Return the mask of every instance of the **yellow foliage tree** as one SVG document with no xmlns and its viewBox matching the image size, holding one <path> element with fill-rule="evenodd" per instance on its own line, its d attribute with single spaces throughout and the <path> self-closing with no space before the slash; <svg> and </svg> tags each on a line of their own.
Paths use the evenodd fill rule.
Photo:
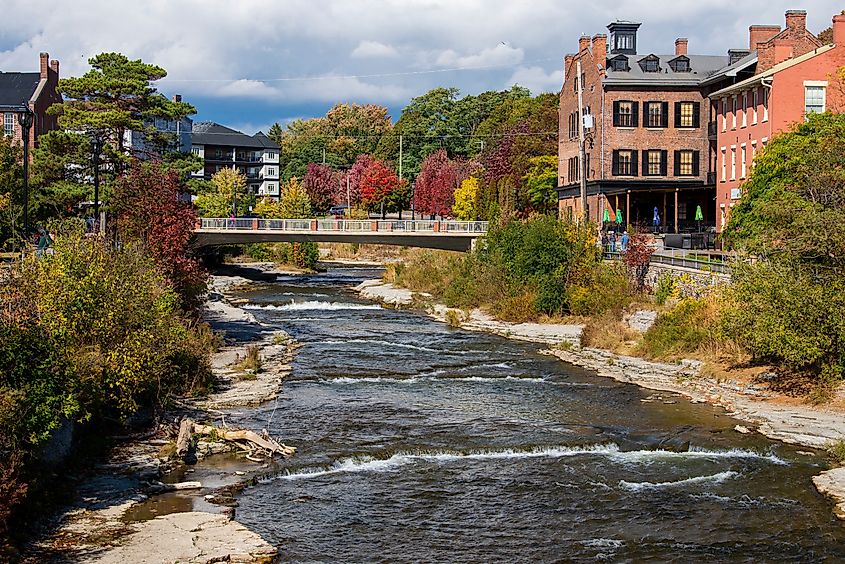
<svg viewBox="0 0 845 564">
<path fill-rule="evenodd" d="M 461 182 L 460 186 L 454 191 L 454 204 L 452 210 L 453 216 L 462 221 L 474 220 L 477 215 L 477 208 L 479 189 L 480 188 L 478 179 L 474 177 L 469 177 Z"/>
</svg>

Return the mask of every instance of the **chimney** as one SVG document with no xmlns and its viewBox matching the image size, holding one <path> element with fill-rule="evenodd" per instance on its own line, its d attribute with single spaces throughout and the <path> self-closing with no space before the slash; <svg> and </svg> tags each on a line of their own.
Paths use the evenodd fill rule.
<svg viewBox="0 0 845 564">
<path fill-rule="evenodd" d="M 833 38 L 833 42 L 837 47 L 841 46 L 845 46 L 845 15 L 835 15 L 832 20 Z"/>
<path fill-rule="evenodd" d="M 793 42 L 786 39 L 779 39 L 774 42 L 773 50 L 774 48 L 774 60 L 772 61 L 772 65 L 776 65 L 793 57 Z"/>
<path fill-rule="evenodd" d="M 806 31 L 806 23 L 807 13 L 803 10 L 790 10 L 785 13 L 786 25 L 786 29 L 794 31 Z"/>
<path fill-rule="evenodd" d="M 49 54 L 45 52 L 40 52 L 40 79 L 47 79 L 48 74 L 49 62 Z"/>
<path fill-rule="evenodd" d="M 766 42 L 782 31 L 779 26 L 765 25 L 753 25 L 749 27 L 749 49 L 754 50 L 758 49 L 758 44 Z"/>
<path fill-rule="evenodd" d="M 606 64 L 607 54 L 607 36 L 604 34 L 598 34 L 593 36 L 592 41 L 592 52 L 594 60 L 604 68 Z"/>
<path fill-rule="evenodd" d="M 675 42 L 675 56 L 685 55 L 689 54 L 688 53 L 688 38 L 678 38 Z"/>
<path fill-rule="evenodd" d="M 172 96 L 172 101 L 176 103 L 178 103 L 182 102 L 182 97 L 180 94 L 176 94 Z"/>
<path fill-rule="evenodd" d="M 590 44 L 591 41 L 589 36 L 583 35 L 579 38 L 579 54 L 583 52 L 585 50 L 589 48 Z"/>
<path fill-rule="evenodd" d="M 737 62 L 750 54 L 750 50 L 740 49 L 728 49 L 729 64 L 731 65 Z"/>
<path fill-rule="evenodd" d="M 51 60 L 50 63 L 50 67 L 53 72 L 58 76 L 59 72 L 59 61 L 57 60 Z"/>
</svg>

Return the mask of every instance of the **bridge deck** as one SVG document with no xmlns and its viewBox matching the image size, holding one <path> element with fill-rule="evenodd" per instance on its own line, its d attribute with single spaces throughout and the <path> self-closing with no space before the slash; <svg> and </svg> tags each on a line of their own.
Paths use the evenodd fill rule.
<svg viewBox="0 0 845 564">
<path fill-rule="evenodd" d="M 487 233 L 488 222 L 409 220 L 350 220 L 314 219 L 202 218 L 195 232 L 197 247 L 266 242 L 309 242 L 365 243 L 429 248 L 462 251 L 470 250 L 473 240 Z"/>
</svg>

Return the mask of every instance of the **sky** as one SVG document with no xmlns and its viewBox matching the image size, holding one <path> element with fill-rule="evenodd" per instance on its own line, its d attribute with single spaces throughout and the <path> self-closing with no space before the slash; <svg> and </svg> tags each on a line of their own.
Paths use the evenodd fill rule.
<svg viewBox="0 0 845 564">
<path fill-rule="evenodd" d="M 815 33 L 829 26 L 833 15 L 844 7 L 835 0 L 796 1 L 770 0 L 673 0 L 670 10 L 654 0 L 261 0 L 0 0 L 0 71 L 38 71 L 38 53 L 45 51 L 60 62 L 60 76 L 79 76 L 88 70 L 88 58 L 99 53 L 112 51 L 164 67 L 169 75 L 156 84 L 164 95 L 180 94 L 199 110 L 194 121 L 215 121 L 249 134 L 300 118 L 319 117 L 337 102 L 373 103 L 386 106 L 395 121 L 409 100 L 439 86 L 455 86 L 464 94 L 505 89 L 516 83 L 536 93 L 559 91 L 563 80 L 563 57 L 576 50 L 580 34 L 606 33 L 606 24 L 618 19 L 642 22 L 637 44 L 639 53 L 672 54 L 676 37 L 688 37 L 690 54 L 725 54 L 728 48 L 747 48 L 749 24 L 783 24 L 786 9 L 807 9 L 809 29 Z"/>
</svg>

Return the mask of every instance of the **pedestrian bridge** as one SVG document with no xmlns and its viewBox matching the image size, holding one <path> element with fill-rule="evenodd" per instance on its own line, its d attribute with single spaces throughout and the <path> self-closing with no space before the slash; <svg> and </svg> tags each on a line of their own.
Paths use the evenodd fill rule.
<svg viewBox="0 0 845 564">
<path fill-rule="evenodd" d="M 277 242 L 322 242 L 390 245 L 459 251 L 466 251 L 472 248 L 475 240 L 488 232 L 488 222 L 410 220 L 352 220 L 330 219 L 270 219 L 248 218 L 200 218 L 196 229 L 194 245 L 199 248 L 223 245 Z"/>
</svg>

